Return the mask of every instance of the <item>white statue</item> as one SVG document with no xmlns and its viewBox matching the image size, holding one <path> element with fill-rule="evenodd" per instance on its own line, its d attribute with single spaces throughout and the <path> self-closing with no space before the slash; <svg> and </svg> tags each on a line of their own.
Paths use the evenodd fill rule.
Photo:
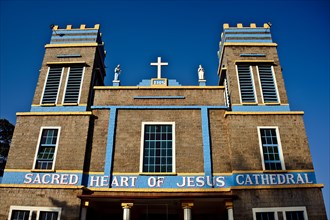
<svg viewBox="0 0 330 220">
<path fill-rule="evenodd" d="M 120 65 L 119 63 L 115 69 L 114 70 L 114 74 L 115 72 L 114 77 L 114 81 L 118 81 L 119 80 L 119 76 L 121 73 Z"/>
<path fill-rule="evenodd" d="M 198 73 L 199 80 L 204 80 L 204 70 L 201 64 L 200 66 L 199 64 Z"/>
</svg>

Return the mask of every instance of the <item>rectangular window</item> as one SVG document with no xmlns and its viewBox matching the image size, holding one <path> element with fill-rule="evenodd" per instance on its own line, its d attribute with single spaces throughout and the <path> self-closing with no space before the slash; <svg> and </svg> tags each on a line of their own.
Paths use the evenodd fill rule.
<svg viewBox="0 0 330 220">
<path fill-rule="evenodd" d="M 59 87 L 61 80 L 63 68 L 61 67 L 49 67 L 46 82 L 44 88 L 44 90 L 41 104 L 56 104 L 58 95 Z"/>
<path fill-rule="evenodd" d="M 36 160 L 34 168 L 37 169 L 41 169 L 52 170 L 54 166 L 54 164 L 59 134 L 59 128 L 43 128 L 42 130 L 37 153 Z"/>
<path fill-rule="evenodd" d="M 278 134 L 277 128 L 259 128 L 259 140 L 262 154 L 261 154 L 263 162 L 263 169 L 266 170 L 283 170 L 284 168 L 283 158 Z"/>
<path fill-rule="evenodd" d="M 283 219 L 284 220 L 308 220 L 307 211 L 306 212 L 306 207 L 270 207 L 268 208 L 254 208 L 252 209 L 253 213 L 253 220 L 277 220 L 282 219 L 278 217 L 283 216 Z"/>
<path fill-rule="evenodd" d="M 11 206 L 10 209 L 9 218 L 7 219 L 14 220 L 60 220 L 61 210 L 61 208 L 53 207 L 45 207 L 25 206 Z"/>
<path fill-rule="evenodd" d="M 12 210 L 12 214 L 10 219 L 13 220 L 29 220 L 30 211 L 20 210 Z"/>
<path fill-rule="evenodd" d="M 139 169 L 143 172 L 149 173 L 150 172 L 161 172 L 170 173 L 175 172 L 174 163 L 174 123 L 156 123 L 158 124 L 142 123 L 142 134 L 141 147 L 142 145 L 141 152 L 142 152 L 141 159 L 141 163 L 142 167 Z"/>
<path fill-rule="evenodd" d="M 279 102 L 278 97 L 275 78 L 273 73 L 273 69 L 271 65 L 261 65 L 257 67 L 259 75 L 260 83 L 261 85 L 262 95 L 264 103 L 277 103 Z"/>
<path fill-rule="evenodd" d="M 256 101 L 255 94 L 253 77 L 251 71 L 251 67 L 248 65 L 237 65 L 238 79 L 239 83 L 239 87 L 241 98 L 241 102 L 244 103 L 255 103 Z"/>
<path fill-rule="evenodd" d="M 69 68 L 69 70 L 66 87 L 64 99 L 63 103 L 79 103 L 80 94 L 84 69 L 84 67 L 82 66 L 73 66 Z"/>
<path fill-rule="evenodd" d="M 256 220 L 275 220 L 275 213 L 273 212 L 257 212 L 256 215 Z"/>
</svg>

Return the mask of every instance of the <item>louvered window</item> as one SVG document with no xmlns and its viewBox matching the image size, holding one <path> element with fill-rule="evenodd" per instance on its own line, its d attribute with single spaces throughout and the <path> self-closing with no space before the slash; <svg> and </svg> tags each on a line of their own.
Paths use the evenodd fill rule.
<svg viewBox="0 0 330 220">
<path fill-rule="evenodd" d="M 278 102 L 278 98 L 277 94 L 276 87 L 273 75 L 272 67 L 269 65 L 261 65 L 263 66 L 258 66 L 260 80 L 262 91 L 264 103 L 274 103 Z"/>
<path fill-rule="evenodd" d="M 240 88 L 241 100 L 243 102 L 253 103 L 256 102 L 252 76 L 251 74 L 250 67 L 249 65 L 238 65 L 237 68 L 238 72 L 239 84 Z"/>
<path fill-rule="evenodd" d="M 55 104 L 57 100 L 59 87 L 62 74 L 62 67 L 49 67 L 49 70 L 43 96 L 42 100 L 42 104 Z"/>
<path fill-rule="evenodd" d="M 70 69 L 66 87 L 65 95 L 64 99 L 64 103 L 78 103 L 79 101 L 80 91 L 83 74 L 84 67 L 82 66 L 72 66 L 74 67 L 70 67 Z"/>
</svg>

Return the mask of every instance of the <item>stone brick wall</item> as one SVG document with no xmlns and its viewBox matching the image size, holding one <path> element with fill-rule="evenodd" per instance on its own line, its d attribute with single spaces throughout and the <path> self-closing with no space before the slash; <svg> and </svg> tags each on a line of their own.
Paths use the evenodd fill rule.
<svg viewBox="0 0 330 220">
<path fill-rule="evenodd" d="M 306 188 L 296 189 L 274 189 L 252 190 L 233 190 L 233 193 L 237 195 L 238 199 L 234 200 L 234 219 L 253 219 L 253 213 L 252 209 L 255 208 L 283 207 L 306 207 L 309 220 L 326 220 L 325 209 L 321 189 L 317 188 Z"/>
<path fill-rule="evenodd" d="M 303 121 L 303 117 L 300 115 L 228 115 L 226 119 L 228 127 L 227 134 L 228 132 L 228 142 L 230 149 L 232 170 L 262 170 L 262 165 L 258 135 L 258 126 L 277 126 L 279 130 L 279 134 L 282 147 L 285 166 L 287 170 L 296 170 L 313 169 L 311 157 Z"/>
<path fill-rule="evenodd" d="M 159 88 L 157 89 L 149 87 L 147 88 L 135 87 L 127 88 L 123 87 L 119 88 L 111 88 L 107 87 L 110 89 L 96 89 L 95 96 L 94 105 L 118 105 L 120 102 L 120 105 L 149 105 L 147 106 L 156 105 L 154 106 L 161 105 L 215 105 L 224 105 L 224 97 L 223 93 L 224 91 L 223 87 L 215 87 L 212 89 L 203 89 L 196 87 L 193 89 L 172 89 L 169 87 L 163 89 Z M 133 99 L 138 96 L 182 96 L 185 98 L 173 99 Z"/>
<path fill-rule="evenodd" d="M 276 47 L 259 46 L 258 47 L 246 46 L 226 46 L 224 50 L 223 59 L 221 65 L 225 64 L 227 68 L 227 77 L 229 84 L 230 91 L 233 104 L 240 104 L 240 98 L 238 85 L 237 74 L 235 65 L 237 60 L 274 60 L 274 69 L 277 86 L 280 98 L 281 104 L 288 104 L 288 101 L 280 64 L 277 52 Z M 258 100 L 258 103 L 262 104 L 261 92 L 257 72 L 255 66 L 261 64 L 257 62 L 250 62 L 251 66 L 253 66 L 253 76 L 254 78 L 256 95 Z M 265 54 L 265 57 L 239 57 L 243 53 L 248 53 Z"/>
<path fill-rule="evenodd" d="M 79 218 L 80 208 L 80 199 L 76 197 L 83 192 L 78 189 L 61 189 L 33 188 L 16 188 L 0 186 L 0 197 L 1 195 L 0 204 L 0 219 L 3 220 L 8 219 L 9 212 L 10 210 L 10 206 L 20 206 L 51 207 L 55 207 L 62 208 L 61 215 L 61 220 L 75 220 Z"/>
<path fill-rule="evenodd" d="M 84 162 L 89 124 L 90 116 L 84 116 L 80 115 L 74 116 L 62 116 L 54 115 L 44 116 L 38 115 L 40 116 L 18 116 L 16 125 L 6 167 L 8 169 L 32 169 L 34 161 L 36 150 L 38 147 L 38 141 L 41 127 L 50 127 L 57 126 L 61 127 L 55 165 L 55 169 L 60 170 L 82 170 Z"/>
<path fill-rule="evenodd" d="M 114 172 L 139 172 L 140 158 L 141 136 L 142 122 L 175 122 L 176 171 L 179 173 L 194 172 L 204 172 L 203 167 L 203 150 L 201 126 L 201 114 L 199 110 L 118 110 L 116 133 L 115 139 Z"/>
<path fill-rule="evenodd" d="M 39 76 L 32 104 L 37 105 L 41 104 L 41 99 L 43 92 L 45 82 L 47 75 L 49 65 L 47 65 L 47 62 L 79 62 L 84 61 L 86 62 L 82 88 L 83 88 L 81 92 L 80 104 L 87 104 L 89 95 L 90 93 L 92 76 L 94 64 L 95 55 L 96 51 L 96 47 L 70 47 L 68 48 L 48 48 L 46 49 Z M 65 90 L 66 81 L 68 73 L 66 68 L 62 76 L 62 80 L 60 86 L 58 100 L 57 104 L 62 104 L 63 94 Z M 60 54 L 80 54 L 82 57 L 74 58 L 57 58 L 56 56 Z M 63 66 L 63 63 L 58 65 Z M 69 66 L 68 64 L 64 66 Z"/>
</svg>

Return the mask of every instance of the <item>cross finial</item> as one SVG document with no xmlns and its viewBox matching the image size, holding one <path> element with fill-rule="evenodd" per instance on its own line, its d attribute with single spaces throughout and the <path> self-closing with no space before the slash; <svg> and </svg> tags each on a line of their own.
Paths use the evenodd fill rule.
<svg viewBox="0 0 330 220">
<path fill-rule="evenodd" d="M 157 66 L 157 78 L 161 78 L 161 66 L 167 66 L 168 64 L 167 62 L 163 62 L 162 64 L 161 59 L 161 57 L 158 57 L 157 59 L 157 63 L 150 63 L 150 65 L 155 66 Z"/>
</svg>

